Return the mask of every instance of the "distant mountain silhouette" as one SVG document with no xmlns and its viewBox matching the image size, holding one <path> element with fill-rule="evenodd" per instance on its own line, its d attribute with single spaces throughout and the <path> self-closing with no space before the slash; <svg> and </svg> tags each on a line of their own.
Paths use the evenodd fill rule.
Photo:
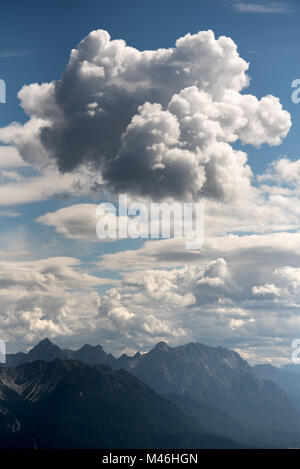
<svg viewBox="0 0 300 469">
<path fill-rule="evenodd" d="M 254 369 L 256 373 L 260 378 L 265 379 L 272 381 L 282 388 L 287 394 L 294 403 L 300 412 L 300 375 L 296 365 L 289 365 L 278 368 L 267 364 L 263 364 L 261 365 L 256 365 Z"/>
<path fill-rule="evenodd" d="M 0 448 L 118 448 L 238 448 L 242 446 L 226 438 L 211 434 L 204 430 L 195 419 L 188 417 L 172 403 L 162 397 L 136 378 L 123 370 L 115 371 L 105 365 L 90 366 L 74 360 L 64 361 L 56 359 L 52 362 L 36 361 L 13 368 L 1 367 L 0 372 Z M 43 351 L 50 350 L 48 343 L 44 343 L 37 350 Z"/>
<path fill-rule="evenodd" d="M 172 348 L 164 343 L 159 343 L 149 353 L 131 358 L 124 356 L 119 359 L 119 365 L 131 372 L 144 382 L 161 394 L 171 399 L 188 413 L 197 417 L 202 424 L 208 429 L 236 438 L 239 434 L 239 439 L 271 445 L 286 444 L 299 444 L 300 437 L 299 413 L 284 391 L 272 382 L 260 379 L 252 368 L 235 352 L 220 347 L 214 348 L 198 343 Z"/>
<path fill-rule="evenodd" d="M 49 339 L 45 339 L 38 344 L 32 349 L 28 352 L 28 361 L 31 362 L 36 360 L 51 361 L 58 358 L 62 359 L 66 359 L 70 358 L 68 352 L 62 350 L 57 346 L 52 343 Z"/>
<path fill-rule="evenodd" d="M 12 367 L 22 364 L 31 362 L 36 360 L 51 361 L 55 359 L 66 360 L 79 360 L 88 365 L 101 364 L 113 365 L 117 360 L 110 354 L 106 354 L 100 345 L 92 346 L 87 344 L 75 351 L 66 349 L 61 349 L 56 345 L 55 345 L 47 338 L 39 343 L 28 352 L 28 354 L 23 353 L 11 354 L 7 354 L 7 366 Z"/>
<path fill-rule="evenodd" d="M 194 343 L 174 348 L 170 347 L 162 341 L 147 353 L 142 354 L 138 352 L 133 356 L 123 355 L 118 359 L 106 353 L 100 345 L 94 346 L 87 345 L 76 351 L 60 348 L 45 339 L 26 354 L 16 354 L 7 356 L 7 367 L 13 367 L 20 363 L 31 363 L 35 360 L 51 361 L 55 359 L 64 360 L 78 360 L 87 365 L 103 364 L 111 366 L 113 370 L 125 369 L 165 398 L 174 403 L 186 413 L 196 419 L 205 431 L 219 434 L 250 445 L 265 447 L 282 447 L 286 446 L 299 447 L 300 441 L 300 415 L 297 409 L 295 397 L 288 387 L 282 382 L 253 368 L 235 352 L 221 347 L 214 348 L 198 343 Z"/>
<path fill-rule="evenodd" d="M 288 371 L 294 373 L 300 374 L 300 366 L 299 364 L 295 364 L 289 363 L 291 364 L 286 364 L 281 366 L 280 369 L 286 371 Z"/>
</svg>

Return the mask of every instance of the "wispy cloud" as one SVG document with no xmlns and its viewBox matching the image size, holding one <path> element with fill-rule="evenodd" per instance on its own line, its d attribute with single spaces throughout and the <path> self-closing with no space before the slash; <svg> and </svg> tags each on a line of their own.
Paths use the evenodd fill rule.
<svg viewBox="0 0 300 469">
<path fill-rule="evenodd" d="M 255 50 L 247 50 L 246 53 L 249 54 L 259 56 L 260 54 L 260 52 Z"/>
<path fill-rule="evenodd" d="M 2 217 L 11 218 L 15 218 L 21 216 L 21 213 L 11 210 L 0 210 L 0 218 Z"/>
<path fill-rule="evenodd" d="M 293 10 L 290 4 L 286 2 L 250 2 L 236 1 L 233 6 L 235 11 L 242 13 L 248 13 L 271 14 L 282 14 L 291 13 Z"/>
<path fill-rule="evenodd" d="M 29 55 L 29 51 L 25 50 L 0 50 L 0 58 L 12 58 L 23 57 Z"/>
</svg>

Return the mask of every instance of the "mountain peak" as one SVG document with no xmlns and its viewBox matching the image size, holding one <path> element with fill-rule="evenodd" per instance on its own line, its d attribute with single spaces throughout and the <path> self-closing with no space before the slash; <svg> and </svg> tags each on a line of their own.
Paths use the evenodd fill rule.
<svg viewBox="0 0 300 469">
<path fill-rule="evenodd" d="M 72 357 L 83 362 L 83 363 L 87 363 L 91 365 L 103 364 L 112 365 L 115 360 L 114 357 L 107 354 L 100 345 L 93 346 L 88 344 L 86 344 L 78 350 L 71 353 Z"/>
<path fill-rule="evenodd" d="M 28 352 L 28 356 L 30 361 L 35 360 L 41 360 L 50 361 L 56 358 L 61 358 L 62 354 L 61 350 L 58 346 L 53 344 L 48 338 L 46 338 L 40 342 Z"/>
<path fill-rule="evenodd" d="M 51 342 L 50 339 L 46 338 L 45 338 L 33 347 L 29 352 L 29 353 L 35 350 L 48 350 L 52 348 L 53 348 L 57 349 L 58 347 Z"/>
<path fill-rule="evenodd" d="M 41 345 L 54 345 L 49 338 L 46 338 L 42 340 L 37 344 L 36 343 L 36 347 L 40 346 Z"/>
<path fill-rule="evenodd" d="M 97 345 L 93 346 L 88 344 L 83 345 L 80 349 L 76 350 L 62 349 L 53 343 L 47 338 L 45 338 L 36 345 L 26 354 L 12 354 L 8 356 L 8 364 L 10 367 L 29 362 L 40 360 L 48 362 L 52 361 L 56 359 L 63 360 L 78 360 L 89 365 L 94 365 L 103 364 L 112 366 L 116 360 L 111 354 L 106 354 L 101 345 Z"/>
<path fill-rule="evenodd" d="M 81 349 L 92 350 L 94 350 L 103 351 L 103 347 L 100 345 L 99 344 L 94 346 L 89 344 L 84 345 Z"/>
<path fill-rule="evenodd" d="M 155 350 L 163 352 L 167 352 L 169 349 L 169 347 L 166 342 L 162 341 L 157 344 L 156 345 L 153 350 Z"/>
</svg>

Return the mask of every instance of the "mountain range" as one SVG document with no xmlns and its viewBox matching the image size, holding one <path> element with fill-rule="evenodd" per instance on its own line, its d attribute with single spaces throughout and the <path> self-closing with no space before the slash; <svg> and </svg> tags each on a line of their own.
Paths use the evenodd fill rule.
<svg viewBox="0 0 300 469">
<path fill-rule="evenodd" d="M 61 349 L 47 338 L 46 338 L 31 349 L 27 354 L 22 352 L 14 354 L 7 354 L 6 359 L 6 365 L 10 367 L 18 366 L 18 365 L 35 361 L 35 360 L 50 361 L 57 359 L 64 360 L 77 360 L 89 365 L 103 364 L 114 365 L 116 359 L 111 354 L 107 354 L 100 345 L 92 346 L 87 344 L 76 351 L 65 349 Z"/>
<path fill-rule="evenodd" d="M 258 445 L 273 445 L 288 444 L 297 445 L 299 441 L 299 414 L 294 404 L 284 391 L 272 381 L 259 378 L 254 369 L 235 352 L 220 347 L 214 348 L 199 343 L 173 348 L 164 343 L 159 343 L 149 353 L 136 355 L 132 358 L 124 356 L 119 359 L 119 364 L 161 394 L 170 399 L 178 405 L 187 413 L 196 417 L 208 429 L 242 441 Z"/>
<path fill-rule="evenodd" d="M 56 359 L 50 362 L 36 361 L 13 368 L 1 367 L 0 372 L 0 448 L 82 448 L 86 449 L 125 448 L 231 448 L 240 446 L 229 439 L 209 433 L 202 428 L 195 419 L 191 419 L 172 403 L 163 398 L 132 375 L 123 370 L 115 371 L 104 365 L 90 366 L 74 360 L 63 361 Z"/>
<path fill-rule="evenodd" d="M 271 375 L 266 375 L 260 367 L 253 368 L 235 352 L 221 347 L 216 348 L 196 343 L 173 348 L 162 342 L 146 353 L 137 353 L 133 356 L 123 355 L 118 359 L 106 353 L 101 346 L 86 345 L 78 350 L 61 349 L 46 338 L 28 352 L 8 355 L 6 366 L 0 367 L 0 432 L 2 445 L 16 447 L 70 447 L 109 448 L 144 447 L 150 448 L 165 447 L 180 448 L 203 447 L 214 448 L 247 447 L 300 447 L 300 413 L 290 391 Z M 292 373 L 285 370 L 275 369 L 285 373 Z"/>
</svg>

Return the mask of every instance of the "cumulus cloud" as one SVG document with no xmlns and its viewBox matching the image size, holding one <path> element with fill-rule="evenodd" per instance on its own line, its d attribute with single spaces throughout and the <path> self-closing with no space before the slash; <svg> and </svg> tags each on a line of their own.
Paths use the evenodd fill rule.
<svg viewBox="0 0 300 469">
<path fill-rule="evenodd" d="M 259 176 L 259 181 L 269 180 L 274 181 L 281 184 L 287 184 L 293 186 L 298 185 L 300 180 L 300 159 L 295 160 L 293 161 L 285 157 L 277 160 L 271 163 L 268 168 L 267 172 L 264 174 Z"/>
<path fill-rule="evenodd" d="M 224 259 L 217 259 L 202 266 L 185 266 L 179 269 L 167 270 L 153 270 L 127 274 L 124 278 L 124 283 L 127 287 L 140 289 L 137 298 L 139 303 L 148 302 L 165 305 L 184 308 L 196 304 L 200 295 L 203 301 L 204 296 L 209 297 L 211 294 L 216 295 L 216 291 L 222 290 L 229 279 L 227 263 Z"/>
<path fill-rule="evenodd" d="M 7 341 L 10 347 L 20 348 L 20 344 L 26 345 L 35 343 L 46 336 L 54 338 L 64 344 L 83 344 L 87 342 L 97 343 L 101 342 L 112 343 L 107 347 L 117 354 L 131 347 L 132 351 L 142 345 L 146 347 L 153 344 L 158 340 L 178 338 L 185 335 L 184 329 L 176 328 L 170 319 L 158 317 L 154 310 L 146 312 L 133 302 L 130 294 L 122 292 L 122 288 L 112 288 L 108 290 L 101 296 L 98 290 L 99 286 L 118 285 L 119 281 L 90 274 L 78 259 L 59 257 L 24 261 L 15 261 L 8 258 L 5 262 L 0 262 L 0 299 L 1 305 L 0 320 L 1 336 L 3 340 Z"/>
<path fill-rule="evenodd" d="M 259 146 L 264 143 L 277 146 L 287 134 L 291 125 L 290 117 L 275 97 L 267 96 L 259 100 L 254 96 L 240 93 L 250 83 L 247 76 L 248 64 L 239 56 L 235 43 L 228 37 L 216 38 L 211 30 L 181 37 L 173 48 L 141 51 L 129 46 L 122 40 L 112 40 L 106 31 L 98 30 L 89 34 L 71 53 L 70 60 L 60 80 L 51 83 L 35 84 L 23 87 L 19 94 L 22 105 L 30 120 L 23 126 L 16 123 L 0 130 L 0 138 L 3 142 L 15 145 L 26 162 L 44 167 L 55 162 L 61 172 L 72 172 L 83 165 L 102 175 L 109 189 L 160 199 L 167 197 L 193 199 L 205 196 L 228 201 L 237 196 L 239 190 L 249 188 L 252 176 L 245 153 L 234 150 L 231 144 L 239 139 L 243 143 Z"/>
<path fill-rule="evenodd" d="M 271 296 L 280 296 L 280 291 L 278 287 L 277 287 L 273 284 L 267 284 L 259 286 L 254 286 L 252 289 L 253 294 L 255 295 L 262 296 L 270 295 Z"/>
<path fill-rule="evenodd" d="M 115 289 L 108 290 L 101 300 L 100 311 L 100 317 L 103 325 L 105 324 L 107 328 L 114 332 L 119 331 L 120 339 L 118 347 L 122 351 L 121 345 L 124 337 L 132 347 L 136 350 L 139 342 L 143 344 L 143 349 L 147 343 L 153 344 L 158 340 L 163 338 L 174 339 L 185 335 L 184 330 L 174 328 L 171 321 L 159 319 L 153 309 L 149 312 L 143 311 L 139 308 L 147 302 L 139 303 L 139 295 L 128 295 L 128 293 L 122 294 L 119 290 Z"/>
<path fill-rule="evenodd" d="M 2 338 L 12 343 L 31 343 L 46 336 L 53 337 L 63 336 L 67 337 L 87 327 L 88 322 L 96 321 L 99 314 L 100 297 L 96 289 L 104 285 L 111 285 L 116 282 L 112 279 L 108 279 L 93 275 L 83 269 L 80 261 L 75 258 L 59 257 L 24 261 L 12 260 L 8 258 L 0 263 L 0 300 L 1 304 L 0 325 Z"/>
<path fill-rule="evenodd" d="M 252 362 L 270 360 L 277 363 L 287 362 L 290 352 L 290 342 L 300 334 L 300 324 L 297 318 L 300 312 L 299 298 L 300 284 L 299 265 L 300 257 L 298 233 L 275 233 L 266 235 L 252 235 L 244 236 L 230 235 L 206 240 L 205 248 L 198 251 L 188 252 L 184 246 L 184 241 L 175 239 L 145 243 L 143 247 L 137 250 L 103 255 L 98 266 L 102 268 L 123 271 L 123 280 L 117 291 L 121 294 L 123 306 L 136 317 L 127 323 L 136 323 L 146 314 L 155 316 L 159 311 L 159 320 L 167 322 L 169 328 L 172 332 L 167 337 L 170 343 L 182 343 L 187 340 L 203 341 L 213 345 L 220 344 L 237 350 Z M 179 336 L 174 332 L 179 330 L 184 331 Z M 130 344 L 134 349 L 134 342 L 131 337 Z"/>
</svg>

